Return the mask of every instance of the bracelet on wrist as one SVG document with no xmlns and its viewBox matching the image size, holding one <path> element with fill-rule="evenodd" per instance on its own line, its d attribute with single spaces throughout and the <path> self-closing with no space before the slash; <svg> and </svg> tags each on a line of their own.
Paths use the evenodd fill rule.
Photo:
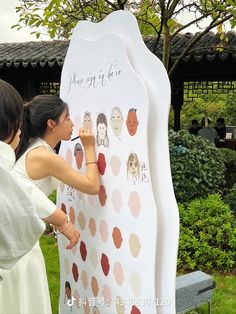
<svg viewBox="0 0 236 314">
<path fill-rule="evenodd" d="M 61 234 L 66 231 L 69 226 L 71 221 L 70 222 L 70 218 L 69 215 L 65 215 L 67 216 L 66 224 L 64 228 L 60 231 L 54 230 L 56 231 L 54 231 L 56 235 Z"/>
<path fill-rule="evenodd" d="M 86 162 L 85 165 L 92 164 L 97 164 L 97 161 L 88 161 L 90 162 Z"/>
</svg>

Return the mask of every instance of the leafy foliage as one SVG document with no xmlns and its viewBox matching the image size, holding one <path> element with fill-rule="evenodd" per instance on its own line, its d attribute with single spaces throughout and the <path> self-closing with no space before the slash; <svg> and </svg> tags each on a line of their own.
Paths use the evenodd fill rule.
<svg viewBox="0 0 236 314">
<path fill-rule="evenodd" d="M 194 200 L 186 207 L 181 204 L 179 205 L 180 215 L 180 237 L 179 244 L 178 267 L 181 270 L 197 270 L 197 269 L 210 271 L 215 270 L 226 272 L 233 270 L 236 264 L 236 222 L 228 205 L 223 202 L 218 194 L 213 195 L 209 195 L 207 199 L 198 199 Z"/>
<path fill-rule="evenodd" d="M 219 151 L 222 156 L 223 159 L 226 167 L 225 176 L 225 192 L 228 193 L 228 190 L 233 187 L 234 184 L 236 184 L 236 152 L 233 150 L 225 148 L 223 148 L 219 149 Z"/>
<path fill-rule="evenodd" d="M 219 151 L 221 154 L 226 165 L 227 164 L 228 164 L 232 162 L 236 162 L 236 151 L 232 150 L 233 149 L 224 148 L 220 148 Z"/>
<path fill-rule="evenodd" d="M 200 122 L 203 117 L 206 116 L 211 117 L 213 126 L 216 120 L 216 119 L 220 117 L 224 117 L 227 125 L 236 125 L 236 113 L 235 98 L 235 94 L 211 94 L 210 91 L 207 95 L 201 94 L 196 90 L 198 97 L 192 101 L 187 101 L 186 97 L 182 108 L 181 117 L 181 125 L 189 126 L 192 119 L 196 119 Z"/>
<path fill-rule="evenodd" d="M 227 195 L 226 196 L 224 200 L 230 207 L 232 211 L 234 214 L 235 216 L 236 214 L 236 184 L 234 184 L 234 185 Z"/>
<path fill-rule="evenodd" d="M 79 20 L 86 20 L 94 22 L 98 22 L 105 18 L 110 13 L 113 11 L 126 9 L 133 12 L 139 20 L 140 28 L 145 35 L 155 34 L 160 28 L 160 19 L 156 12 L 159 8 L 155 2 L 147 0 L 142 0 L 141 2 L 123 1 L 95 0 L 82 1 L 82 0 L 20 0 L 20 5 L 16 7 L 16 11 L 21 13 L 19 23 L 13 26 L 20 28 L 25 24 L 26 25 L 38 30 L 34 32 L 40 38 L 42 30 L 38 28 L 43 26 L 50 36 L 51 38 L 66 39 L 70 38 L 73 29 Z"/>
<path fill-rule="evenodd" d="M 169 137 L 170 147 L 170 155 L 172 175 L 174 189 L 176 197 L 179 202 L 185 202 L 193 199 L 197 197 L 203 197 L 213 193 L 218 192 L 224 181 L 224 176 L 225 168 L 223 159 L 217 148 L 204 138 L 192 135 L 183 130 L 178 132 L 170 131 Z"/>
<path fill-rule="evenodd" d="M 236 111 L 235 98 L 235 94 L 228 94 L 226 98 L 225 107 L 225 113 L 226 121 L 228 121 L 228 124 L 231 125 L 236 125 Z"/>
</svg>

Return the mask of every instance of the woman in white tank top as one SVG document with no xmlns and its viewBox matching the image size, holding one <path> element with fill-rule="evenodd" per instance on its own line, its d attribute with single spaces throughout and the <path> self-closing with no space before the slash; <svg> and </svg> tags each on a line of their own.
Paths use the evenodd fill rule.
<svg viewBox="0 0 236 314">
<path fill-rule="evenodd" d="M 84 148 L 87 164 L 86 174 L 82 174 L 74 169 L 62 158 L 53 151 L 54 147 L 62 140 L 70 140 L 73 128 L 73 124 L 70 119 L 68 106 L 58 97 L 51 95 L 42 95 L 36 97 L 25 106 L 23 119 L 21 140 L 17 156 L 18 159 L 13 170 L 23 178 L 32 182 L 42 191 L 48 195 L 62 182 L 87 194 L 97 194 L 99 190 L 99 175 L 94 146 L 95 142 L 94 137 L 90 131 L 80 130 L 80 138 Z M 48 285 L 44 260 L 39 244 L 36 244 L 18 270 L 19 281 L 22 287 L 17 298 L 20 299 L 20 295 L 24 298 L 31 297 L 26 308 L 22 303 L 22 308 L 18 313 L 26 313 L 30 314 L 37 313 L 45 314 L 51 313 L 51 309 Z"/>
</svg>

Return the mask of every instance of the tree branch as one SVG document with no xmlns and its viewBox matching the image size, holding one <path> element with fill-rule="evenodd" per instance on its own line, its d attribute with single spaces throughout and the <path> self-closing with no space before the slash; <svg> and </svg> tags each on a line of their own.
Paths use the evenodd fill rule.
<svg viewBox="0 0 236 314">
<path fill-rule="evenodd" d="M 86 19 L 86 15 L 85 14 L 80 0 L 78 2 L 79 8 L 82 14 L 84 21 Z"/>
<path fill-rule="evenodd" d="M 162 13 L 165 12 L 165 0 L 160 0 L 159 3 L 160 8 Z"/>
<path fill-rule="evenodd" d="M 208 15 L 204 15 L 184 25 L 178 29 L 171 35 L 171 39 L 172 39 L 180 32 L 193 24 L 198 22 L 207 17 L 208 17 Z"/>
<path fill-rule="evenodd" d="M 178 10 L 173 12 L 173 17 L 175 14 L 175 16 L 182 12 L 182 11 L 187 10 L 189 12 L 196 13 L 197 10 L 199 10 L 199 6 L 195 3 L 191 4 L 187 4 L 183 6 L 179 9 Z M 192 10 L 193 7 L 196 10 Z"/>
<path fill-rule="evenodd" d="M 174 63 L 172 67 L 170 68 L 169 73 L 168 72 L 170 78 L 171 78 L 175 70 L 180 62 L 184 56 L 186 56 L 189 51 L 194 44 L 198 41 L 207 33 L 213 28 L 223 23 L 233 17 L 233 14 L 230 14 L 224 18 L 220 20 L 218 20 L 218 18 L 219 16 L 215 18 L 205 30 L 192 38 L 184 50 L 177 59 Z"/>
<path fill-rule="evenodd" d="M 105 2 L 111 6 L 114 10 L 118 10 L 119 8 L 119 7 L 110 1 L 108 0 L 104 0 L 104 2 Z"/>
<path fill-rule="evenodd" d="M 143 19 L 138 16 L 136 16 L 137 20 L 142 22 L 146 24 L 146 25 L 150 25 L 155 31 L 157 34 L 158 32 L 159 31 L 153 23 L 145 19 Z"/>
<path fill-rule="evenodd" d="M 180 1 L 181 0 L 173 0 L 172 4 L 171 4 L 169 9 L 168 12 L 168 18 L 172 16 L 174 11 L 176 7 Z"/>
</svg>

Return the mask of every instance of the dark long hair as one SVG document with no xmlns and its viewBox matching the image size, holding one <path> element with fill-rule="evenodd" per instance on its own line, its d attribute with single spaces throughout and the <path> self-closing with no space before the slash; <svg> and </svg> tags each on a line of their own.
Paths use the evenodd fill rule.
<svg viewBox="0 0 236 314">
<path fill-rule="evenodd" d="M 34 97 L 31 101 L 24 106 L 23 122 L 22 124 L 21 131 L 22 131 L 20 143 L 18 147 L 16 156 L 18 160 L 22 154 L 27 150 L 31 142 L 41 137 L 43 137 L 47 129 L 47 123 L 50 118 L 57 123 L 61 115 L 67 107 L 67 104 L 58 97 L 53 95 L 39 95 Z"/>
<path fill-rule="evenodd" d="M 8 138 L 10 138 L 10 143 L 12 142 L 20 126 L 22 118 L 23 112 L 23 101 L 21 97 L 14 87 L 8 83 L 0 79 L 0 140 L 4 141 Z"/>
</svg>

